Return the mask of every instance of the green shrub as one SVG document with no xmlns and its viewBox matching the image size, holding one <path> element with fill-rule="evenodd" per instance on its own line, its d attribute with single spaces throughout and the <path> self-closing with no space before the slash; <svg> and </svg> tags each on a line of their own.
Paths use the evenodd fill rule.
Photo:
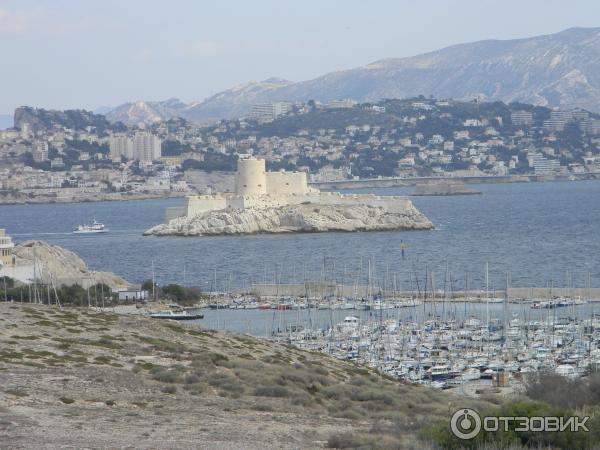
<svg viewBox="0 0 600 450">
<path fill-rule="evenodd" d="M 273 386 L 261 386 L 256 388 L 254 392 L 254 396 L 271 397 L 286 397 L 290 396 L 290 391 L 284 387 L 275 385 Z"/>
<path fill-rule="evenodd" d="M 156 370 L 154 369 L 151 371 L 153 379 L 160 382 L 167 383 L 177 383 L 181 381 L 180 375 L 176 372 L 172 371 L 162 368 L 157 368 Z"/>
<path fill-rule="evenodd" d="M 452 434 L 448 420 L 444 420 L 424 425 L 420 431 L 421 437 L 428 442 L 432 442 L 444 449 L 452 449 L 463 448 L 467 449 L 494 448 L 504 448 L 521 445 L 527 448 L 547 448 L 567 450 L 576 449 L 580 450 L 596 448 L 600 442 L 600 437 L 597 432 L 600 424 L 600 408 L 586 413 L 592 417 L 585 425 L 590 429 L 591 433 L 563 431 L 559 433 L 555 432 L 515 432 L 513 427 L 518 426 L 514 421 L 508 431 L 490 432 L 481 431 L 474 439 L 468 441 L 460 440 Z M 571 410 L 555 409 L 543 402 L 527 401 L 510 402 L 500 407 L 481 412 L 481 416 L 496 417 L 546 417 L 550 416 L 563 417 L 583 415 Z"/>
<path fill-rule="evenodd" d="M 168 386 L 164 386 L 161 390 L 161 392 L 168 394 L 175 394 L 177 391 L 177 387 L 172 385 Z"/>
</svg>

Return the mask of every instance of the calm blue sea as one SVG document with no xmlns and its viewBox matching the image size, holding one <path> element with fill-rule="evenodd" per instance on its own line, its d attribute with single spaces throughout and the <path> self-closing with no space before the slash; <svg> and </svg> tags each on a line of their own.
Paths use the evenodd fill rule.
<svg viewBox="0 0 600 450">
<path fill-rule="evenodd" d="M 140 282 L 151 277 L 153 264 L 159 284 L 174 282 L 210 289 L 222 290 L 255 282 L 297 282 L 307 279 L 335 278 L 350 284 L 366 279 L 370 260 L 373 283 L 390 287 L 395 276 L 398 288 L 406 288 L 415 275 L 423 281 L 425 270 L 435 270 L 436 288 L 462 289 L 468 272 L 472 287 L 483 287 L 486 261 L 490 269 L 490 288 L 504 289 L 507 271 L 511 272 L 512 286 L 546 286 L 553 281 L 555 286 L 565 286 L 568 271 L 574 285 L 584 286 L 587 273 L 591 273 L 593 286 L 600 286 L 600 181 L 475 185 L 484 195 L 445 197 L 414 197 L 413 202 L 437 227 L 432 231 L 345 233 L 205 237 L 144 237 L 141 232 L 163 221 L 165 207 L 182 205 L 182 199 L 64 204 L 0 206 L 0 223 L 17 242 L 32 239 L 41 239 L 68 248 L 82 257 L 92 269 L 112 271 L 133 282 Z M 75 225 L 91 221 L 94 217 L 110 227 L 110 233 L 103 235 L 75 235 L 70 232 Z M 405 194 L 413 188 L 371 189 L 378 194 Z M 405 259 L 401 259 L 400 242 L 406 245 Z"/>
</svg>

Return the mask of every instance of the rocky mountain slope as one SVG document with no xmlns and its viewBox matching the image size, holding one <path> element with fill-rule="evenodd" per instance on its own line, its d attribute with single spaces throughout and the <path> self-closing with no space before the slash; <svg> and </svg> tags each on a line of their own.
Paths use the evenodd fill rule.
<svg viewBox="0 0 600 450">
<path fill-rule="evenodd" d="M 213 211 L 189 218 L 183 217 L 171 220 L 168 224 L 157 225 L 144 233 L 151 235 L 184 235 L 188 236 L 211 235 L 301 232 L 403 230 L 432 229 L 432 223 L 413 206 L 402 213 L 390 213 L 381 208 L 359 204 L 350 206 L 344 205 L 301 204 L 276 208 L 249 208 L 242 211 L 236 210 Z"/>
<path fill-rule="evenodd" d="M 195 121 L 234 117 L 249 111 L 254 103 L 274 101 L 315 100 L 325 101 L 342 98 L 350 98 L 360 101 L 377 101 L 383 98 L 402 98 L 420 95 L 467 100 L 478 98 L 484 100 L 518 101 L 549 106 L 580 107 L 593 111 L 600 111 L 600 28 L 573 28 L 554 34 L 511 40 L 487 40 L 453 46 L 413 57 L 384 59 L 362 67 L 327 74 L 312 80 L 293 83 L 283 80 L 271 79 L 222 92 L 201 102 L 189 105 L 177 112 L 183 117 Z M 128 120 L 123 115 L 120 120 Z"/>
<path fill-rule="evenodd" d="M 107 119 L 114 122 L 119 121 L 129 125 L 136 125 L 140 123 L 151 123 L 178 117 L 199 122 L 210 121 L 228 117 L 237 117 L 248 111 L 251 105 L 261 101 L 260 99 L 272 91 L 292 84 L 292 82 L 278 78 L 272 78 L 259 82 L 250 82 L 219 93 L 201 102 L 194 102 L 186 104 L 175 98 L 164 101 L 140 101 L 133 103 L 126 103 L 105 114 Z"/>
<path fill-rule="evenodd" d="M 170 119 L 174 117 L 179 117 L 183 116 L 187 105 L 177 99 L 173 98 L 165 101 L 140 101 L 132 103 L 126 103 L 106 113 L 106 118 L 112 122 L 121 122 L 130 125 L 137 125 L 141 123 L 152 123 Z"/>
</svg>

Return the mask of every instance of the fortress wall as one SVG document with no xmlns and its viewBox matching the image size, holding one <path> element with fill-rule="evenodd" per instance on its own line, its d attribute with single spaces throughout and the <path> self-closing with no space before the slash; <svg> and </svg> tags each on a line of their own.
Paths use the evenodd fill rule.
<svg viewBox="0 0 600 450">
<path fill-rule="evenodd" d="M 167 213 L 167 218 L 172 218 L 184 215 L 191 217 L 209 211 L 228 209 L 242 210 L 248 208 L 257 208 L 261 209 L 306 203 L 329 205 L 353 205 L 362 204 L 374 207 L 380 207 L 391 213 L 401 213 L 414 208 L 411 201 L 405 197 L 394 196 L 382 197 L 369 194 L 355 194 L 345 195 L 335 192 L 310 192 L 303 194 L 280 194 L 235 196 L 221 195 L 203 195 L 186 197 L 186 205 L 183 212 L 173 207 Z"/>
<path fill-rule="evenodd" d="M 305 194 L 253 196 L 246 197 L 236 207 L 239 209 L 250 207 L 264 208 L 291 205 L 296 205 L 304 203 L 310 203 L 328 205 L 351 205 L 362 204 L 374 207 L 380 207 L 389 212 L 394 213 L 400 213 L 414 208 L 411 201 L 407 198 L 397 196 L 383 197 L 367 194 L 359 194 L 345 195 L 335 192 L 328 192 L 324 193 L 316 192 L 310 192 Z"/>
<path fill-rule="evenodd" d="M 227 206 L 227 198 L 222 196 L 201 195 L 199 196 L 192 196 L 186 197 L 185 214 L 188 218 L 208 211 L 219 210 L 225 209 Z"/>
<path fill-rule="evenodd" d="M 238 170 L 236 176 L 236 194 L 243 196 L 248 195 L 263 195 L 267 193 L 267 182 L 265 168 L 265 160 L 261 159 L 242 159 L 238 161 Z"/>
<path fill-rule="evenodd" d="M 277 195 L 280 194 L 305 194 L 310 190 L 308 189 L 306 173 L 302 172 L 266 172 L 267 190 L 267 194 Z"/>
<path fill-rule="evenodd" d="M 167 224 L 169 221 L 182 216 L 186 215 L 186 208 L 184 207 L 167 207 L 165 215 L 165 220 Z"/>
<path fill-rule="evenodd" d="M 255 196 L 237 197 L 232 199 L 228 202 L 228 206 L 233 209 L 256 208 L 265 208 L 285 206 L 287 205 L 294 204 L 294 202 L 289 200 L 295 196 L 285 195 L 266 195 L 262 196 Z"/>
<path fill-rule="evenodd" d="M 348 205 L 362 204 L 374 207 L 380 207 L 389 212 L 394 213 L 400 213 L 413 208 L 412 202 L 407 197 L 393 196 L 387 196 L 383 197 L 370 194 L 355 194 L 345 195 L 335 192 L 326 192 L 313 195 L 309 195 L 305 196 L 309 201 L 322 204 L 333 205 L 337 204 Z"/>
</svg>

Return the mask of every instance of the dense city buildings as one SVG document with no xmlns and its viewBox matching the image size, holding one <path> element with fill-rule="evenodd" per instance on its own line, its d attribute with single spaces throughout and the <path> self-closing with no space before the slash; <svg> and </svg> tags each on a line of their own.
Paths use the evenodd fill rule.
<svg viewBox="0 0 600 450">
<path fill-rule="evenodd" d="M 63 113 L 27 108 L 27 114 L 14 127 L 0 132 L 0 192 L 5 197 L 80 199 L 112 193 L 134 194 L 197 193 L 232 190 L 232 175 L 239 159 L 254 156 L 265 160 L 268 171 L 288 170 L 305 173 L 309 182 L 337 181 L 346 179 L 435 177 L 514 176 L 571 177 L 600 172 L 600 116 L 581 109 L 568 110 L 552 109 L 523 104 L 486 103 L 418 98 L 359 104 L 349 99 L 327 102 L 257 104 L 246 118 L 223 120 L 209 124 L 195 124 L 182 119 L 173 119 L 140 127 L 108 122 L 103 116 L 85 112 Z"/>
<path fill-rule="evenodd" d="M 136 160 L 144 162 L 151 162 L 161 157 L 161 141 L 159 137 L 147 132 L 140 131 L 135 133 L 133 137 L 121 133 L 110 136 L 109 143 L 111 157 L 116 158 L 124 158 L 128 160 Z"/>
</svg>

